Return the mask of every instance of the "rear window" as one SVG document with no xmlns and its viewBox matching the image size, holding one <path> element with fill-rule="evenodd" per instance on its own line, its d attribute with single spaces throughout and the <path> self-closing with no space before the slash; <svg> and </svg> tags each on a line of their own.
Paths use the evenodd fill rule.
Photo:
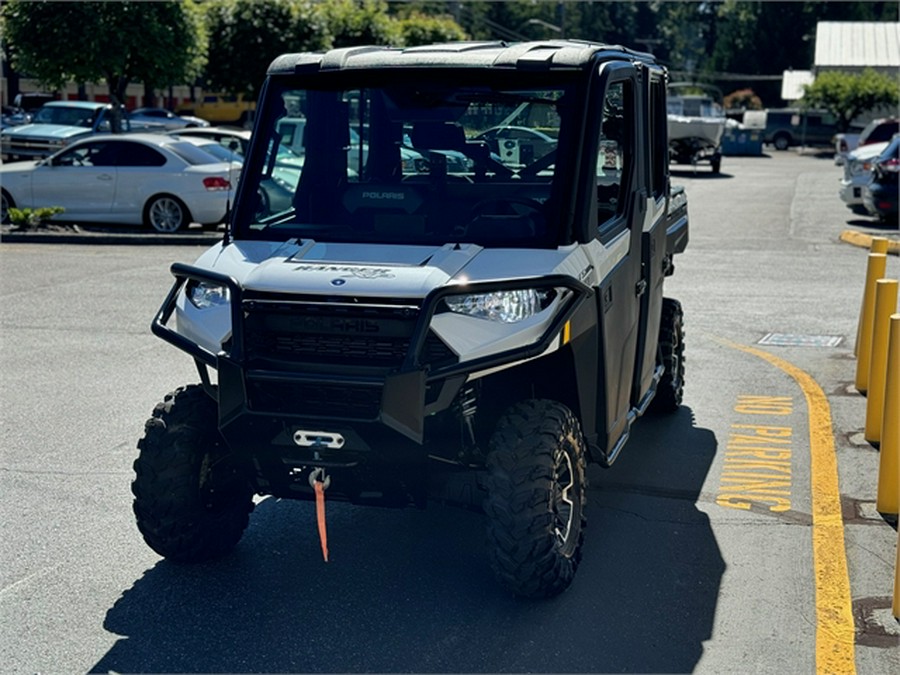
<svg viewBox="0 0 900 675">
<path fill-rule="evenodd" d="M 877 124 L 863 140 L 867 143 L 873 143 L 890 141 L 894 134 L 900 132 L 900 121 L 894 121 L 890 122 Z"/>
<path fill-rule="evenodd" d="M 180 142 L 168 144 L 168 148 L 190 165 L 201 165 L 217 163 L 222 161 L 203 149 L 189 142 L 184 141 Z"/>
<path fill-rule="evenodd" d="M 225 162 L 236 161 L 243 161 L 243 156 L 240 152 L 229 150 L 222 145 L 214 141 L 207 143 L 200 144 L 196 146 L 203 151 L 211 155 L 219 161 Z"/>
</svg>

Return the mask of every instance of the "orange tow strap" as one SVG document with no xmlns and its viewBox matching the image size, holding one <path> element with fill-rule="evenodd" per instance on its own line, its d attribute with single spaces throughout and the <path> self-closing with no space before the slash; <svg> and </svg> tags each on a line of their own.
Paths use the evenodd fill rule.
<svg viewBox="0 0 900 675">
<path fill-rule="evenodd" d="M 316 499 L 316 510 L 318 530 L 320 539 L 323 558 L 326 563 L 328 562 L 328 554 L 327 537 L 325 513 L 325 484 L 317 479 L 314 483 L 314 487 Z"/>
</svg>

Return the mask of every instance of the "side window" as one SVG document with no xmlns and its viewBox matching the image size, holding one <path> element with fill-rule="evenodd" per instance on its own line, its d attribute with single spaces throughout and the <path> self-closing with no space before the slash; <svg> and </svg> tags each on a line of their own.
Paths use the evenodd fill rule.
<svg viewBox="0 0 900 675">
<path fill-rule="evenodd" d="M 95 166 L 93 159 L 103 144 L 92 143 L 81 145 L 66 152 L 61 154 L 53 161 L 53 165 L 58 166 Z"/>
<path fill-rule="evenodd" d="M 119 153 L 120 159 L 117 166 L 140 167 L 146 167 L 163 166 L 166 162 L 166 158 L 160 153 L 151 147 L 138 143 L 129 143 L 126 151 Z"/>
<path fill-rule="evenodd" d="M 90 147 L 90 153 L 85 163 L 90 164 L 96 167 L 111 167 L 116 166 L 117 144 L 104 142 L 95 144 Z"/>
<path fill-rule="evenodd" d="M 601 128 L 596 165 L 598 220 L 601 238 L 624 226 L 621 220 L 615 217 L 621 214 L 626 204 L 623 195 L 630 170 L 632 110 L 631 83 L 626 81 L 612 83 L 609 87 L 603 103 Z"/>
<path fill-rule="evenodd" d="M 666 168 L 668 164 L 667 121 L 666 94 L 665 85 L 662 80 L 656 80 L 651 83 L 650 94 L 650 133 L 649 146 L 651 151 L 649 160 L 650 166 L 650 190 L 653 197 L 659 199 L 664 196 L 666 189 Z"/>
</svg>

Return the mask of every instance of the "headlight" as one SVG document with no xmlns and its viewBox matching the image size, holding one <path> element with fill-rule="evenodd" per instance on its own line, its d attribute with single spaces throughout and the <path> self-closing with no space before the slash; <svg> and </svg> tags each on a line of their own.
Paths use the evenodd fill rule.
<svg viewBox="0 0 900 675">
<path fill-rule="evenodd" d="M 534 289 L 517 289 L 519 290 L 497 291 L 489 293 L 445 297 L 445 304 L 451 312 L 508 324 L 520 322 L 538 313 L 547 307 L 555 295 L 555 291 L 551 289 L 538 290 Z"/>
<path fill-rule="evenodd" d="M 197 309 L 206 309 L 226 304 L 229 300 L 228 289 L 222 286 L 192 280 L 187 283 L 186 294 L 188 299 Z"/>
</svg>

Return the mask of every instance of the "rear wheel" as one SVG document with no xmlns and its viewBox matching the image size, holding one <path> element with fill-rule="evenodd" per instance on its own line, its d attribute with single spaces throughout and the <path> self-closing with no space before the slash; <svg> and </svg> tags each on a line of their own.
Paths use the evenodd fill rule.
<svg viewBox="0 0 900 675">
<path fill-rule="evenodd" d="M 489 445 L 486 511 L 488 522 L 489 557 L 498 580 L 515 595 L 533 598 L 554 596 L 564 591 L 571 583 L 581 559 L 586 517 L 585 443 L 577 419 L 564 404 L 546 400 L 530 400 L 513 405 L 499 420 Z"/>
<path fill-rule="evenodd" d="M 145 435 L 138 443 L 139 455 L 134 464 L 135 478 L 132 484 L 133 506 L 138 528 L 149 546 L 160 555 L 177 562 L 195 563 L 218 558 L 232 550 L 243 534 L 253 507 L 252 490 L 239 464 L 220 435 L 217 425 L 217 405 L 199 385 L 193 385 L 170 393 L 154 410 L 145 427 Z"/>
<path fill-rule="evenodd" d="M 787 134 L 781 133 L 775 136 L 773 140 L 774 147 L 778 150 L 782 151 L 789 149 L 791 137 Z"/>
<path fill-rule="evenodd" d="M 182 201 L 171 195 L 157 195 L 147 202 L 144 212 L 144 220 L 148 226 L 161 233 L 171 233 L 179 231 L 187 227 L 190 222 L 191 218 L 187 208 Z"/>
<path fill-rule="evenodd" d="M 662 312 L 659 341 L 659 356 L 664 372 L 651 405 L 652 410 L 656 412 L 673 412 L 679 408 L 683 400 L 684 378 L 684 349 L 683 312 L 680 302 L 671 298 L 664 298 Z"/>
</svg>

